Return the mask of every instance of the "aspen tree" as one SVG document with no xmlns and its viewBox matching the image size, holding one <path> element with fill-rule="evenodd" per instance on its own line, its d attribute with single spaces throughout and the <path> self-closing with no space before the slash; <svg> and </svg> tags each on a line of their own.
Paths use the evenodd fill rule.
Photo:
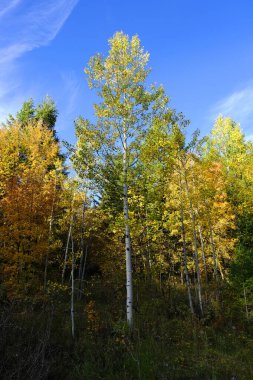
<svg viewBox="0 0 253 380">
<path fill-rule="evenodd" d="M 105 58 L 98 54 L 91 58 L 85 72 L 88 77 L 89 86 L 96 89 L 101 102 L 94 104 L 96 123 L 92 124 L 88 120 L 80 119 L 76 122 L 76 132 L 78 139 L 76 154 L 73 158 L 76 168 L 80 175 L 87 176 L 100 187 L 100 192 L 104 191 L 102 186 L 111 181 L 105 173 L 109 169 L 113 172 L 119 171 L 118 181 L 121 185 L 120 196 L 122 202 L 124 219 L 125 250 L 126 266 L 126 289 L 127 295 L 126 299 L 127 321 L 130 329 L 133 325 L 133 301 L 132 258 L 131 233 L 129 219 L 129 184 L 133 179 L 132 169 L 138 162 L 141 144 L 145 134 L 151 124 L 167 123 L 171 114 L 167 106 L 168 100 L 162 87 L 147 86 L 147 77 L 150 71 L 147 65 L 150 55 L 144 51 L 137 36 L 131 38 L 119 31 L 109 41 L 110 50 L 108 56 Z"/>
</svg>

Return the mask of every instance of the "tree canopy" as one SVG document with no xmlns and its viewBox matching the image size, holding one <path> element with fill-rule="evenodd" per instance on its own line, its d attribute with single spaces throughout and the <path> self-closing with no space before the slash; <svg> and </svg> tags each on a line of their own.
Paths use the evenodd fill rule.
<svg viewBox="0 0 253 380">
<path fill-rule="evenodd" d="M 118 31 L 109 41 L 108 54 L 95 54 L 88 63 L 85 72 L 89 87 L 96 93 L 93 117 L 89 120 L 82 116 L 75 120 L 76 144 L 68 145 L 71 169 L 68 175 L 56 131 L 57 109 L 54 101 L 48 97 L 36 106 L 31 98 L 24 103 L 16 114 L 10 116 L 0 129 L 0 305 L 0 348 L 1 354 L 0 377 L 4 379 L 144 379 L 252 379 L 253 253 L 253 142 L 246 139 L 240 126 L 229 117 L 219 116 L 209 134 L 203 137 L 198 129 L 189 137 L 189 120 L 180 112 L 171 108 L 165 88 L 150 83 L 149 55 L 142 46 L 138 36 L 131 37 Z"/>
</svg>

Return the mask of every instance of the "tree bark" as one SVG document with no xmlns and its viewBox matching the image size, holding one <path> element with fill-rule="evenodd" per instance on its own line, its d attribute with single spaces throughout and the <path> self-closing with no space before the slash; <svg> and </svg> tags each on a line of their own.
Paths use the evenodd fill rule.
<svg viewBox="0 0 253 380">
<path fill-rule="evenodd" d="M 211 224 L 210 217 L 208 218 L 209 226 L 209 230 L 211 243 L 212 251 L 213 260 L 214 270 L 214 275 L 216 282 L 218 281 L 217 272 L 217 257 L 215 249 L 213 237 L 213 233 Z"/>
<path fill-rule="evenodd" d="M 51 212 L 49 226 L 49 231 L 48 240 L 49 248 L 50 250 L 50 246 L 52 237 L 52 229 L 54 212 L 55 200 L 56 196 L 56 192 L 57 178 L 55 174 L 55 181 L 54 192 L 53 196 Z M 47 281 L 48 263 L 48 259 L 49 253 L 47 249 L 47 253 L 45 259 L 44 278 L 44 289 L 46 289 L 47 285 Z"/>
<path fill-rule="evenodd" d="M 247 321 L 249 322 L 249 313 L 248 309 L 247 298 L 246 293 L 245 286 L 243 283 L 244 302 L 245 304 L 245 309 Z"/>
<path fill-rule="evenodd" d="M 65 249 L 64 263 L 62 273 L 62 283 L 64 282 L 66 267 L 67 260 L 68 256 L 68 252 L 70 239 L 72 235 L 72 229 L 74 217 L 74 212 L 73 208 L 74 202 L 74 196 L 73 196 L 71 212 L 70 222 L 68 234 L 67 241 Z"/>
<path fill-rule="evenodd" d="M 124 178 L 123 191 L 123 207 L 125 226 L 125 245 L 126 267 L 126 291 L 127 295 L 126 300 L 126 306 L 127 322 L 129 327 L 132 328 L 133 326 L 133 293 L 132 270 L 132 259 L 131 244 L 131 240 L 129 224 L 129 218 L 128 195 L 128 171 L 127 148 L 127 143 L 126 130 L 124 130 L 123 151 L 123 174 Z"/>
<path fill-rule="evenodd" d="M 82 282 L 83 278 L 83 274 L 86 263 L 87 250 L 85 254 L 84 253 L 84 233 L 85 215 L 85 199 L 84 197 L 82 212 L 82 218 L 81 233 L 80 244 L 81 256 L 79 264 L 79 277 L 78 275 L 79 283 L 79 290 L 80 290 L 78 298 L 81 299 L 82 292 L 83 288 L 83 284 Z M 85 263 L 84 261 L 85 259 Z"/>
<path fill-rule="evenodd" d="M 69 227 L 68 235 L 67 240 L 67 241 L 65 249 L 64 263 L 62 273 L 62 283 L 64 282 L 66 267 L 66 266 L 68 255 L 69 244 L 72 231 L 72 219 Z"/>
<path fill-rule="evenodd" d="M 84 260 L 82 268 L 81 277 L 80 295 L 82 294 L 84 286 L 84 279 L 86 267 L 87 258 L 88 254 L 88 245 L 86 245 L 85 250 Z"/>
<path fill-rule="evenodd" d="M 74 310 L 74 277 L 75 261 L 74 250 L 74 246 L 73 237 L 71 233 L 71 246 L 72 258 L 72 262 L 71 281 L 71 327 L 72 337 L 74 340 L 75 336 L 75 329 Z"/>
<path fill-rule="evenodd" d="M 183 256 L 184 268 L 185 278 L 188 296 L 188 298 L 190 309 L 192 314 L 194 314 L 194 310 L 192 300 L 190 285 L 188 268 L 187 261 L 186 241 L 185 234 L 184 214 L 184 211 L 182 199 L 182 188 L 181 173 L 180 176 L 180 199 L 181 223 L 181 227 L 183 242 Z"/>
<path fill-rule="evenodd" d="M 205 251 L 203 238 L 202 233 L 201 227 L 199 225 L 199 233 L 201 245 L 202 254 L 202 258 L 205 274 L 206 280 L 206 284 L 208 281 L 207 271 L 206 260 Z"/>
<path fill-rule="evenodd" d="M 195 267 L 197 276 L 198 296 L 199 304 L 201 315 L 203 315 L 202 293 L 201 285 L 200 272 L 199 266 L 198 251 L 197 241 L 196 226 L 196 221 L 191 198 L 188 183 L 186 176 L 185 169 L 184 172 L 184 176 L 186 188 L 187 195 L 189 202 L 190 208 L 190 212 L 192 223 L 193 238 L 194 248 L 194 255 Z"/>
</svg>

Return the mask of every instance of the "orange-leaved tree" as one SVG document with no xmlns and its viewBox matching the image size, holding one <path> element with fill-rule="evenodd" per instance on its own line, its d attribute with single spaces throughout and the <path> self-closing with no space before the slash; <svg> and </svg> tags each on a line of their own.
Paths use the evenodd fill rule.
<svg viewBox="0 0 253 380">
<path fill-rule="evenodd" d="M 51 252 L 55 250 L 58 240 L 53 238 L 53 228 L 57 211 L 58 203 L 61 192 L 62 170 L 62 161 L 59 154 L 59 144 L 54 138 L 52 131 L 45 127 L 41 121 L 32 120 L 24 126 L 15 121 L 11 124 L 0 129 L 0 209 L 1 213 L 0 226 L 0 267 L 1 281 L 9 296 L 15 296 L 34 292 L 46 282 L 48 259 Z"/>
</svg>

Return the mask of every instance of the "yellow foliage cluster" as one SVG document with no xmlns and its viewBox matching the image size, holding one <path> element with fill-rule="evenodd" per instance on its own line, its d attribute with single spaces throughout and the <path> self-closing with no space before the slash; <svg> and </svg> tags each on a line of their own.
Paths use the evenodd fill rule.
<svg viewBox="0 0 253 380">
<path fill-rule="evenodd" d="M 1 275 L 9 294 L 13 294 L 17 291 L 29 292 L 32 287 L 38 288 L 42 283 L 41 279 L 46 258 L 59 243 L 51 239 L 52 228 L 51 228 L 59 199 L 59 190 L 61 186 L 61 163 L 59 157 L 59 145 L 54 139 L 51 131 L 46 128 L 39 122 L 22 126 L 17 123 L 0 129 L 0 176 L 1 190 L 0 207 L 1 213 L 0 236 Z"/>
</svg>

